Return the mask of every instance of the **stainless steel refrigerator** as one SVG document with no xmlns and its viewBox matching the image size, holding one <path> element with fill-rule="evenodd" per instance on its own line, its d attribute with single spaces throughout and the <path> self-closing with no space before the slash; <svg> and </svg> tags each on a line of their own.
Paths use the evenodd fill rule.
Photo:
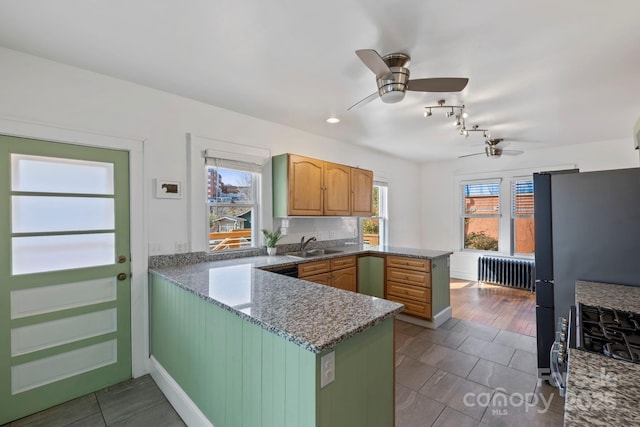
<svg viewBox="0 0 640 427">
<path fill-rule="evenodd" d="M 536 290 L 536 311 L 538 354 L 538 377 L 548 379 L 549 371 L 549 352 L 555 337 L 555 322 L 558 317 L 568 317 L 570 306 L 575 304 L 575 281 L 580 280 L 640 286 L 640 168 L 577 173 L 577 170 L 534 174 Z"/>
</svg>

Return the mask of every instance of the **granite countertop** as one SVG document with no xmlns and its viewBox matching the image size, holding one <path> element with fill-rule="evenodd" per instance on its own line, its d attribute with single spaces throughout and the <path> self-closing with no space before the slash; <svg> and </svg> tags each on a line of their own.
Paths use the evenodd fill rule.
<svg viewBox="0 0 640 427">
<path fill-rule="evenodd" d="M 357 254 L 389 254 L 431 259 L 448 256 L 451 252 L 370 245 L 348 245 L 340 247 L 341 253 L 319 256 L 307 259 L 294 258 L 284 255 L 247 257 L 206 262 L 184 263 L 173 265 L 169 262 L 155 262 L 149 271 L 164 278 L 190 292 L 315 353 L 327 351 L 340 343 L 398 313 L 403 309 L 403 305 L 387 300 L 342 290 L 270 272 L 265 269 Z M 188 262 L 188 257 L 181 257 Z"/>
<path fill-rule="evenodd" d="M 565 426 L 582 426 L 587 425 L 600 426 L 623 425 L 635 425 L 640 417 L 640 409 L 638 405 L 640 398 L 640 364 L 626 362 L 578 349 L 569 349 L 569 362 L 567 378 L 567 390 L 565 398 Z M 583 281 L 576 281 L 576 303 L 612 308 L 627 311 L 640 312 L 640 287 L 617 285 Z"/>
</svg>

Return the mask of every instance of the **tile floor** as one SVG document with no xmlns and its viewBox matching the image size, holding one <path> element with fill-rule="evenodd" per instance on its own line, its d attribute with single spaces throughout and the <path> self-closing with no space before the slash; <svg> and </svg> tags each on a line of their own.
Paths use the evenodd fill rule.
<svg viewBox="0 0 640 427">
<path fill-rule="evenodd" d="M 545 384 L 539 384 L 536 375 L 536 339 L 532 337 L 465 320 L 451 319 L 435 331 L 400 321 L 396 321 L 396 427 L 459 426 L 563 426 L 563 399 L 557 394 L 557 390 Z"/>
<path fill-rule="evenodd" d="M 118 384 L 13 422 L 1 427 L 59 427 L 63 426 L 86 427 L 111 426 L 126 427 L 150 426 L 161 427 L 186 426 L 149 375 Z"/>
<path fill-rule="evenodd" d="M 460 426 L 563 426 L 563 400 L 558 395 L 556 389 L 538 382 L 536 376 L 536 338 L 465 320 L 451 319 L 435 331 L 396 320 L 396 427 Z M 74 400 L 9 424 L 10 427 L 23 426 L 184 426 L 183 422 L 149 376 L 144 376 Z"/>
</svg>

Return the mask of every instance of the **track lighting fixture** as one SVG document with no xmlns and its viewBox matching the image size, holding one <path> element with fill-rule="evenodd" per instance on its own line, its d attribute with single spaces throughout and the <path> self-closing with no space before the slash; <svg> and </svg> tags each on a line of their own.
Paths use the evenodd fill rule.
<svg viewBox="0 0 640 427">
<path fill-rule="evenodd" d="M 469 132 L 483 132 L 483 136 L 485 139 L 489 137 L 488 129 L 483 129 L 479 128 L 479 125 L 474 125 L 472 128 L 467 130 Z"/>
<path fill-rule="evenodd" d="M 439 100 L 436 105 L 424 107 L 425 108 L 424 117 L 428 117 L 432 115 L 432 109 L 437 108 L 445 108 L 451 110 L 445 112 L 445 117 L 449 118 L 456 116 L 462 116 L 466 114 L 464 111 L 465 105 L 446 105 L 445 100 Z M 458 115 L 456 115 L 455 109 L 459 109 Z"/>
<path fill-rule="evenodd" d="M 472 128 L 466 128 L 466 120 L 469 116 L 465 110 L 465 105 L 446 105 L 446 100 L 438 100 L 437 105 L 425 106 L 424 117 L 428 117 L 432 116 L 432 109 L 439 108 L 446 108 L 445 116 L 448 118 L 451 117 L 455 117 L 454 126 L 459 130 L 459 134 L 467 139 L 471 132 L 482 132 L 483 138 L 487 139 L 490 138 L 489 130 L 481 128 L 477 125 L 473 125 Z M 456 109 L 458 110 L 456 115 Z"/>
</svg>

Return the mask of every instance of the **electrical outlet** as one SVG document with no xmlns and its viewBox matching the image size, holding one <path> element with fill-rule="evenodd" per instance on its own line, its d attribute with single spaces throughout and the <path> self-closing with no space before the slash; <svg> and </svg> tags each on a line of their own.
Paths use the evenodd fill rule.
<svg viewBox="0 0 640 427">
<path fill-rule="evenodd" d="M 335 380 L 335 351 L 333 351 L 321 357 L 321 389 Z"/>
</svg>

